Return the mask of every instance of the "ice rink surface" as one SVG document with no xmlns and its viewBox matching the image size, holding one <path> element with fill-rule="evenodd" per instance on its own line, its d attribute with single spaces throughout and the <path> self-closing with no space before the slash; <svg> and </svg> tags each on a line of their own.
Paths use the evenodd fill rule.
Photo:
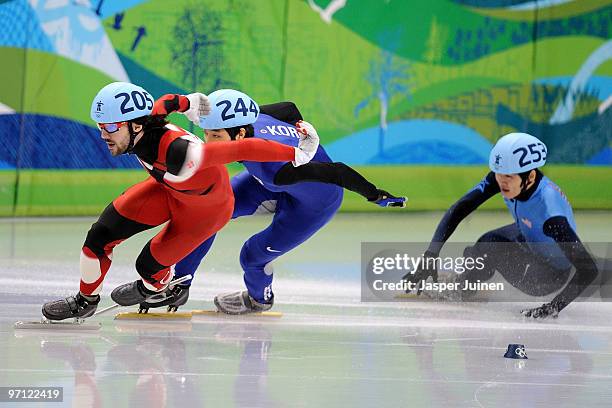
<svg viewBox="0 0 612 408">
<path fill-rule="evenodd" d="M 527 304 L 503 303 L 361 303 L 360 298 L 360 243 L 366 241 L 429 241 L 441 213 L 364 215 L 341 214 L 307 243 L 275 262 L 275 310 L 285 313 L 282 318 L 252 317 L 197 317 L 185 322 L 117 321 L 112 313 L 98 317 L 103 327 L 97 332 L 13 330 L 15 320 L 38 320 L 42 302 L 77 293 L 79 276 L 78 262 L 81 245 L 93 219 L 0 219 L 0 386 L 61 386 L 64 390 L 64 406 L 161 407 L 307 407 L 363 406 L 368 407 L 611 407 L 612 399 L 612 303 L 581 302 L 570 305 L 555 321 L 524 321 L 517 312 Z M 212 309 L 212 298 L 216 293 L 243 289 L 238 256 L 242 242 L 270 222 L 265 216 L 234 221 L 220 234 L 209 257 L 200 268 L 185 309 Z M 103 292 L 102 308 L 111 304 L 107 294 L 117 285 L 138 278 L 132 263 L 151 233 L 143 233 L 118 247 Z M 578 232 L 585 242 L 610 242 L 612 213 L 577 213 Z M 481 213 L 467 219 L 453 237 L 453 241 L 472 241 L 488 230 L 512 222 L 506 213 Z M 502 358 L 508 343 L 525 344 L 529 360 L 514 360 Z M 59 406 L 63 404 L 45 403 L 37 406 Z M 18 408 L 31 404 L 13 403 Z"/>
</svg>

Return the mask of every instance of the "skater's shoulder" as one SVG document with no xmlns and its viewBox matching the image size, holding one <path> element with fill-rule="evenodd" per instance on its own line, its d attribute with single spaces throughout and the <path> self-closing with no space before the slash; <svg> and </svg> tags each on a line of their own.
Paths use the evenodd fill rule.
<svg viewBox="0 0 612 408">
<path fill-rule="evenodd" d="M 198 147 L 203 144 L 202 140 L 193 134 L 185 130 L 174 125 L 166 125 L 167 129 L 159 143 L 159 150 L 161 158 L 166 158 L 166 161 L 170 160 L 173 161 L 184 158 L 186 156 L 189 149 L 194 147 Z"/>
<path fill-rule="evenodd" d="M 203 143 L 202 140 L 192 133 L 180 127 L 173 124 L 167 124 L 161 129 L 162 133 L 160 137 L 160 143 L 170 143 L 178 138 L 182 138 L 187 139 L 196 143 Z"/>
<path fill-rule="evenodd" d="M 530 207 L 538 210 L 544 219 L 556 216 L 565 216 L 573 219 L 571 204 L 564 193 L 556 184 L 546 177 L 543 177 L 536 191 L 529 201 L 533 201 L 535 205 Z"/>
<path fill-rule="evenodd" d="M 536 194 L 540 196 L 542 200 L 549 204 L 560 202 L 564 203 L 569 204 L 567 197 L 561 188 L 549 178 L 545 176 L 543 176 L 541 181 L 536 192 Z"/>
</svg>

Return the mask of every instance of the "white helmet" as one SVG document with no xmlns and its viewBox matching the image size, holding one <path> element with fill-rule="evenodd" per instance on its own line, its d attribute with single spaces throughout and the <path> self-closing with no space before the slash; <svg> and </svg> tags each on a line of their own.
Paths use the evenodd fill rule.
<svg viewBox="0 0 612 408">
<path fill-rule="evenodd" d="M 222 89 L 213 92 L 208 96 L 211 106 L 211 112 L 206 116 L 200 118 L 200 127 L 205 130 L 218 129 L 225 129 L 252 124 L 256 121 L 259 115 L 259 108 L 256 102 L 252 100 L 249 96 L 242 92 L 230 89 Z"/>
<path fill-rule="evenodd" d="M 546 162 L 547 150 L 545 144 L 535 137 L 526 133 L 510 133 L 499 139 L 491 151 L 489 161 L 489 167 L 493 172 L 501 174 L 516 174 L 523 173 L 530 170 L 544 166 Z"/>
<path fill-rule="evenodd" d="M 151 114 L 154 102 L 153 97 L 145 90 L 139 86 L 130 83 L 122 82 L 115 82 L 107 85 L 100 90 L 92 101 L 90 116 L 92 120 L 98 123 L 114 123 L 132 120 L 141 117 L 146 116 Z"/>
</svg>

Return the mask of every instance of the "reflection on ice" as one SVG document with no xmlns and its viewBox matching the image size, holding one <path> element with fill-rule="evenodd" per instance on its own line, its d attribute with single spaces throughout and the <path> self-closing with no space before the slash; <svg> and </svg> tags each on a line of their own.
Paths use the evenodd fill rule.
<svg viewBox="0 0 612 408">
<path fill-rule="evenodd" d="M 0 242 L 12 236 L 10 245 L 0 245 L 0 386 L 64 386 L 64 405 L 128 407 L 137 406 L 212 406 L 221 407 L 330 406 L 503 407 L 612 406 L 612 303 L 582 302 L 570 305 L 555 321 L 525 321 L 518 312 L 526 303 L 442 303 L 424 300 L 420 302 L 366 303 L 360 302 L 359 267 L 359 241 L 367 236 L 366 228 L 339 218 L 316 238 L 277 262 L 275 284 L 276 310 L 283 312 L 283 318 L 265 319 L 238 317 L 193 316 L 190 321 L 122 321 L 101 314 L 102 329 L 97 333 L 13 330 L 15 320 L 37 320 L 42 302 L 75 292 L 78 284 L 78 252 L 89 221 L 71 221 L 62 226 L 50 222 L 27 226 L 18 224 L 13 235 L 0 234 Z M 203 265 L 185 309 L 211 309 L 213 295 L 242 287 L 235 243 L 248 236 L 257 226 L 245 224 L 221 235 L 213 252 Z M 148 237 L 118 249 L 103 292 L 102 308 L 110 304 L 108 294 L 114 286 L 134 279 L 133 258 Z M 530 360 L 510 360 L 503 357 L 509 343 L 524 344 Z M 405 239 L 405 230 L 391 229 L 387 240 Z M 311 263 L 305 261 L 304 254 L 318 254 Z M 423 232 L 415 231 L 415 239 L 428 239 Z M 324 243 L 337 242 L 337 247 L 329 248 Z M 343 227 L 333 232 L 336 221 Z M 338 239 L 344 229 L 351 232 Z"/>
</svg>

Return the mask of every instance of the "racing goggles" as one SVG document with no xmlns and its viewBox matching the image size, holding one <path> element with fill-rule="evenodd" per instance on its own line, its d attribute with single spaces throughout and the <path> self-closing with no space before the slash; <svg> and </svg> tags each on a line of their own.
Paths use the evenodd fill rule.
<svg viewBox="0 0 612 408">
<path fill-rule="evenodd" d="M 124 125 L 128 123 L 124 120 L 123 122 L 109 123 L 97 123 L 97 125 L 98 129 L 106 131 L 108 133 L 115 133 Z"/>
</svg>

